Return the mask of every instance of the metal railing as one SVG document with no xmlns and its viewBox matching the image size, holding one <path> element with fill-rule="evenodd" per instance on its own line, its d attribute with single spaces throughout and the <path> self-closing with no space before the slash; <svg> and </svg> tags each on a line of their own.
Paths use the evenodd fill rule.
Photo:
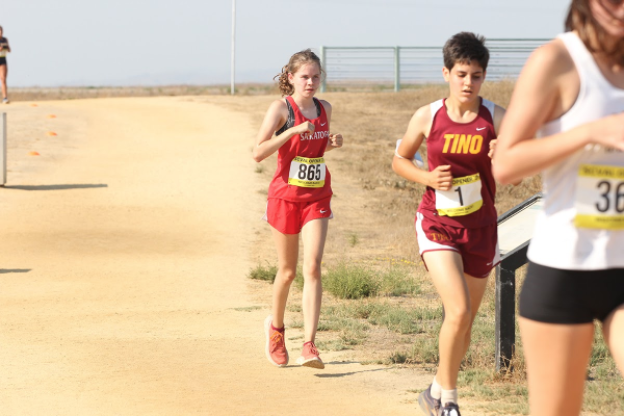
<svg viewBox="0 0 624 416">
<path fill-rule="evenodd" d="M 515 350 L 516 310 L 516 271 L 528 262 L 527 251 L 533 232 L 537 215 L 541 209 L 543 201 L 541 192 L 529 198 L 498 217 L 498 233 L 501 256 L 501 261 L 496 269 L 495 310 L 495 331 L 496 341 L 495 350 L 496 370 L 509 369 Z"/>
<path fill-rule="evenodd" d="M 442 46 L 404 47 L 400 46 L 388 47 L 344 47 L 320 46 L 320 53 L 323 69 L 326 75 L 322 80 L 321 92 L 326 92 L 328 82 L 334 85 L 394 84 L 394 91 L 400 91 L 401 85 L 441 82 L 441 69 L 443 65 Z M 486 44 L 490 52 L 488 71 L 488 80 L 498 80 L 517 77 L 525 62 L 532 51 L 551 39 L 487 39 Z"/>
</svg>

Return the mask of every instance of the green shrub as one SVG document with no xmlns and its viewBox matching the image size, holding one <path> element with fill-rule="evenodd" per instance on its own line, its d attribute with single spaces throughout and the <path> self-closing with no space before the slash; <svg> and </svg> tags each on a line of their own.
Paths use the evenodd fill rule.
<svg viewBox="0 0 624 416">
<path fill-rule="evenodd" d="M 266 281 L 273 283 L 275 279 L 277 272 L 277 267 L 275 266 L 265 265 L 259 264 L 251 270 L 248 276 L 250 279 Z"/>
<path fill-rule="evenodd" d="M 345 263 L 341 263 L 333 268 L 329 269 L 324 278 L 324 288 L 330 293 L 338 298 L 345 299 L 359 299 L 374 296 L 379 293 L 380 285 L 379 280 L 371 269 L 361 266 L 349 266 Z"/>
<path fill-rule="evenodd" d="M 277 266 L 265 265 L 259 264 L 251 269 L 248 275 L 250 279 L 266 281 L 272 283 L 274 283 L 278 269 Z M 296 275 L 294 282 L 293 281 L 294 285 L 302 290 L 304 281 L 303 276 L 301 270 L 298 269 Z"/>
</svg>

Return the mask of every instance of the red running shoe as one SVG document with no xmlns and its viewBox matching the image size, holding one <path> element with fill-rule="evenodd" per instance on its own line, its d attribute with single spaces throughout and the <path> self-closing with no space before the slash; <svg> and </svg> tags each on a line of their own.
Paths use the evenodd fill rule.
<svg viewBox="0 0 624 416">
<path fill-rule="evenodd" d="M 320 369 L 324 369 L 324 364 L 320 358 L 318 351 L 313 341 L 309 341 L 304 343 L 301 356 L 297 360 L 297 364 L 304 366 Z"/>
<path fill-rule="evenodd" d="M 266 340 L 265 352 L 268 359 L 272 364 L 279 367 L 283 367 L 287 365 L 289 360 L 289 356 L 285 345 L 285 341 L 284 337 L 285 333 L 285 328 L 279 329 L 274 328 L 272 324 L 272 315 L 270 315 L 264 320 L 264 325 Z"/>
</svg>

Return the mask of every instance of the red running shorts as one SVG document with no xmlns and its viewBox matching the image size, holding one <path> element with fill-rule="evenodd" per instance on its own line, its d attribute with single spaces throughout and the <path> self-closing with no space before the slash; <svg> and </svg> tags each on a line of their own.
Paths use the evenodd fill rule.
<svg viewBox="0 0 624 416">
<path fill-rule="evenodd" d="M 268 199 L 266 212 L 263 218 L 273 227 L 280 232 L 284 234 L 299 234 L 304 225 L 310 221 L 315 219 L 326 218 L 330 219 L 334 217 L 330 206 L 331 196 L 328 197 L 317 201 L 307 202 L 292 202 L 275 198 Z"/>
</svg>

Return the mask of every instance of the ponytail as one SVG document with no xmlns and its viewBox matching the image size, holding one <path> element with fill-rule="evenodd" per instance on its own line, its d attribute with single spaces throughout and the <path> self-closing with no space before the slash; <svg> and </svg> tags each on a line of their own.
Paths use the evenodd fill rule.
<svg viewBox="0 0 624 416">
<path fill-rule="evenodd" d="M 288 64 L 282 68 L 282 72 L 274 77 L 273 80 L 277 79 L 279 89 L 283 97 L 284 96 L 291 96 L 294 92 L 294 87 L 290 83 L 288 77 Z"/>
</svg>

